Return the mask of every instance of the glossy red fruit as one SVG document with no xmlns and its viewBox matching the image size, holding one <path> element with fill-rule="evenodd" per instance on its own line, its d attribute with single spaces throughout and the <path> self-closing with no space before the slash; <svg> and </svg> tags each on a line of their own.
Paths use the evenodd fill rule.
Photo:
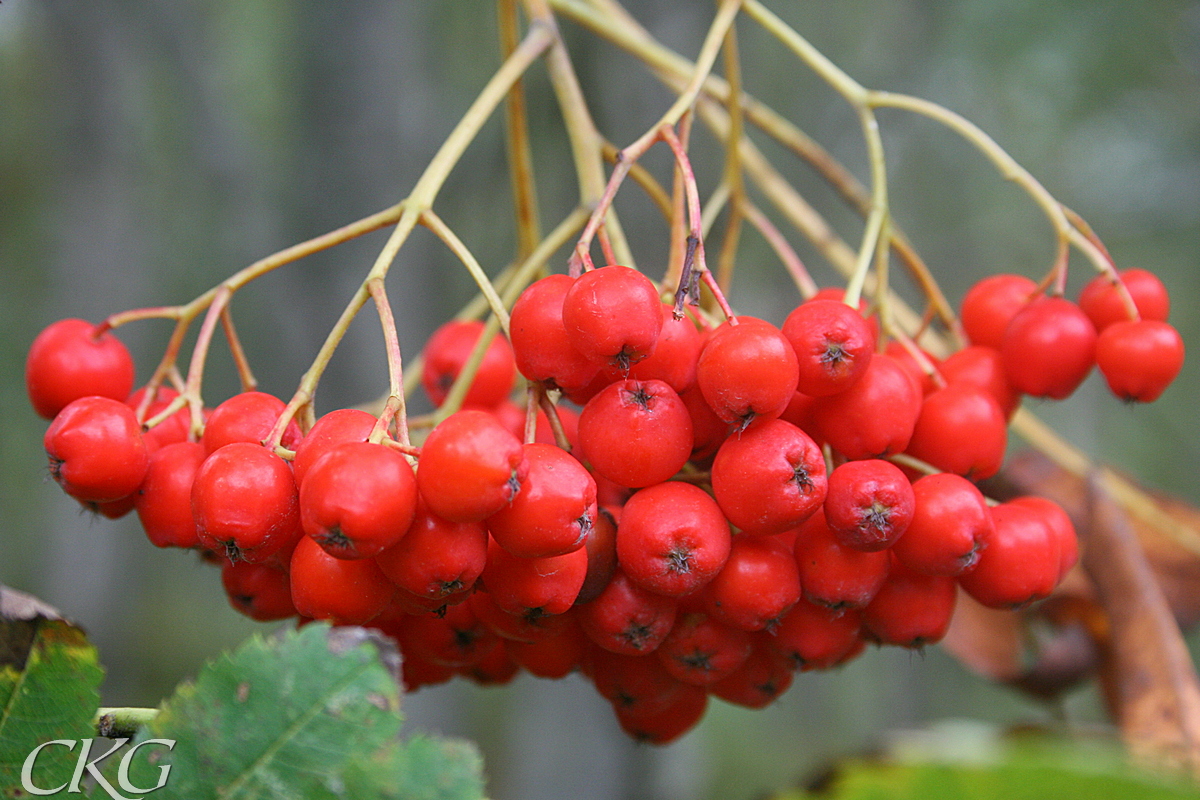
<svg viewBox="0 0 1200 800">
<path fill-rule="evenodd" d="M 787 659 L 793 669 L 803 671 L 828 669 L 842 663 L 860 644 L 861 612 L 853 608 L 834 609 L 801 599 L 769 633 L 774 650 Z"/>
<path fill-rule="evenodd" d="M 917 649 L 940 641 L 948 630 L 957 598 L 955 578 L 921 574 L 909 569 L 893 558 L 888 578 L 872 601 L 862 612 L 862 620 L 865 631 L 879 643 Z"/>
<path fill-rule="evenodd" d="M 1110 324 L 1099 336 L 1096 343 L 1096 362 L 1112 393 L 1123 401 L 1151 402 L 1157 399 L 1174 380 L 1182 368 L 1185 352 L 1184 342 L 1176 329 L 1167 322 L 1143 319 L 1138 321 L 1120 321 Z"/>
<path fill-rule="evenodd" d="M 368 559 L 351 560 L 339 559 L 330 555 L 311 538 L 301 536 L 291 557 L 289 571 L 293 603 L 298 613 L 305 617 L 332 621 L 338 624 L 364 624 L 375 618 L 387 607 L 396 589 L 374 562 Z"/>
<path fill-rule="evenodd" d="M 1132 319 L 1119 290 L 1105 275 L 1097 275 L 1084 286 L 1079 298 L 1079 305 L 1092 321 L 1098 331 L 1102 331 L 1113 323 Z M 1130 295 L 1141 319 L 1147 320 L 1166 321 L 1169 315 L 1170 301 L 1167 290 L 1158 277 L 1144 269 L 1133 268 L 1119 271 L 1118 280 L 1124 284 Z"/>
<path fill-rule="evenodd" d="M 623 655 L 595 648 L 589 652 L 585 661 L 590 663 L 590 676 L 599 694 L 613 704 L 614 708 L 640 715 L 657 712 L 668 707 L 681 689 L 686 686 L 670 675 L 660 661 L 652 654 L 637 656 Z"/>
<path fill-rule="evenodd" d="M 680 399 L 688 410 L 692 423 L 693 436 L 691 461 L 701 461 L 712 456 L 728 435 L 732 426 L 720 418 L 708 405 L 698 387 L 693 387 L 680 395 Z"/>
<path fill-rule="evenodd" d="M 671 631 L 655 652 L 669 673 L 682 682 L 695 685 L 707 686 L 728 676 L 746 660 L 751 650 L 752 642 L 749 632 L 728 626 L 703 613 L 690 613 L 679 617 Z"/>
<path fill-rule="evenodd" d="M 301 441 L 297 444 L 292 464 L 297 485 L 301 485 L 308 470 L 321 456 L 338 445 L 349 442 L 367 442 L 378 420 L 375 416 L 361 410 L 352 408 L 344 408 L 331 411 L 320 417 Z"/>
<path fill-rule="evenodd" d="M 553 637 L 569 624 L 572 618 L 570 610 L 561 614 L 549 615 L 537 608 L 530 609 L 519 606 L 514 613 L 500 607 L 493 596 L 485 590 L 479 590 L 471 594 L 467 600 L 477 615 L 489 629 L 507 641 L 531 643 Z"/>
<path fill-rule="evenodd" d="M 505 641 L 504 646 L 513 661 L 534 676 L 549 679 L 561 679 L 576 671 L 586 654 L 589 643 L 573 616 L 567 615 L 568 624 L 552 635 L 534 642 Z"/>
<path fill-rule="evenodd" d="M 624 731 L 637 741 L 657 745 L 666 745 L 678 739 L 694 727 L 703 717 L 707 707 L 708 694 L 702 687 L 683 685 L 671 694 L 663 707 L 651 712 L 634 711 L 631 707 L 614 704 L 617 720 Z"/>
<path fill-rule="evenodd" d="M 402 627 L 400 641 L 404 652 L 441 665 L 459 668 L 477 663 L 497 644 L 498 638 L 482 622 L 467 602 L 446 608 L 439 613 L 427 613 L 414 616 Z"/>
<path fill-rule="evenodd" d="M 281 620 L 296 616 L 296 611 L 291 596 L 291 587 L 288 573 L 276 567 L 239 561 L 235 562 L 225 562 L 222 566 L 222 584 L 232 608 L 252 619 L 262 622 Z"/>
<path fill-rule="evenodd" d="M 490 411 L 501 423 L 509 431 L 520 441 L 524 440 L 526 413 L 525 407 L 509 401 L 505 401 Z M 555 405 L 555 411 L 568 443 L 574 448 L 578 445 L 578 424 L 579 412 L 562 403 Z M 545 411 L 539 408 L 536 417 L 535 436 L 534 441 L 546 444 L 558 444 L 554 429 Z"/>
<path fill-rule="evenodd" d="M 522 446 L 529 471 L 522 483 L 521 490 L 506 506 L 487 518 L 486 525 L 495 542 L 512 554 L 524 558 L 541 558 L 565 554 L 581 548 L 595 523 L 598 510 L 595 481 L 584 467 L 568 453 L 554 445 L 531 443 Z"/>
<path fill-rule="evenodd" d="M 124 498 L 136 491 L 145 475 L 149 460 L 149 454 L 133 410 L 119 400 L 98 396 L 88 396 L 71 401 L 60 411 L 44 434 L 43 443 L 49 462 L 51 475 L 67 494 L 85 503 L 106 503 Z"/>
<path fill-rule="evenodd" d="M 726 439 L 718 451 L 711 469 L 713 493 L 722 511 L 733 525 L 749 534 L 773 534 L 795 527 L 814 513 L 824 501 L 826 493 L 825 461 L 821 450 L 809 436 L 792 424 L 777 419 L 768 421 Z"/>
<path fill-rule="evenodd" d="M 687 407 L 671 387 L 660 380 L 639 381 L 631 379 L 612 384 L 591 399 L 580 414 L 578 433 L 583 456 L 596 472 L 620 486 L 639 488 L 662 482 L 674 476 L 691 456 L 693 442 L 692 422 Z"/>
<path fill-rule="evenodd" d="M 707 611 L 716 619 L 730 626 L 749 631 L 772 629 L 801 597 L 801 588 L 798 570 L 792 549 L 774 537 L 739 536 L 734 537 L 729 557 L 724 566 L 704 590 L 704 599 Z"/>
<path fill-rule="evenodd" d="M 923 476 L 912 484 L 914 499 L 914 514 L 906 532 L 891 548 L 895 556 L 910 569 L 927 574 L 953 576 L 958 575 L 974 567 L 979 557 L 981 547 L 992 536 L 994 525 L 984 497 L 974 484 L 962 477 L 948 472 Z"/>
<path fill-rule="evenodd" d="M 675 622 L 677 603 L 675 599 L 651 592 L 630 581 L 622 572 L 617 571 L 601 594 L 591 602 L 578 606 L 577 617 L 586 636 L 599 647 L 612 652 L 635 656 L 651 652 L 656 649 L 671 630 Z"/>
<path fill-rule="evenodd" d="M 421 495 L 433 513 L 453 522 L 473 522 L 482 520 L 506 507 L 520 491 L 529 469 L 520 441 L 489 413 L 478 410 L 463 410 L 449 416 L 432 430 L 421 449 L 417 471 L 417 482 Z"/>
<path fill-rule="evenodd" d="M 1071 518 L 1063 508 L 1055 502 L 1045 497 L 1033 495 L 1016 497 L 1008 503 L 1031 509 L 1038 513 L 1051 531 L 1052 537 L 1056 539 L 1059 554 L 1058 581 L 1076 564 L 1079 554 L 1078 538 Z"/>
<path fill-rule="evenodd" d="M 347 442 L 329 451 L 310 468 L 299 494 L 300 520 L 305 533 L 335 557 L 351 559 L 372 557 L 397 544 L 409 529 L 416 509 L 417 489 L 412 469 L 402 454 L 386 445 L 367 442 Z"/>
<path fill-rule="evenodd" d="M 435 406 L 442 404 L 484 331 L 485 323 L 477 320 L 451 320 L 438 328 L 426 343 L 421 378 L 423 387 Z M 506 400 L 515 382 L 516 368 L 511 346 L 503 335 L 498 333 L 491 340 L 486 348 L 474 378 L 463 400 L 463 407 L 491 408 Z"/>
<path fill-rule="evenodd" d="M 591 360 L 625 370 L 653 353 L 663 324 L 661 302 L 656 286 L 638 271 L 624 266 L 610 265 L 585 272 L 576 279 L 565 295 L 562 307 L 562 320 L 570 343 Z"/>
<path fill-rule="evenodd" d="M 920 412 L 921 396 L 920 388 L 906 370 L 893 359 L 885 354 L 876 354 L 861 379 L 849 389 L 838 394 L 816 399 L 811 406 L 811 413 L 816 429 L 816 438 L 823 440 L 848 459 L 877 458 L 905 451 L 910 440 Z"/>
<path fill-rule="evenodd" d="M 232 561 L 244 560 L 259 564 L 301 537 L 297 491 L 289 465 L 273 452 L 259 445 L 246 442 L 235 442 L 221 448 L 207 457 L 197 472 L 192 485 L 191 505 L 201 545 L 224 555 Z"/>
<path fill-rule="evenodd" d="M 997 473 L 1002 463 L 1007 443 L 1007 423 L 1004 413 L 991 394 L 980 388 L 956 382 L 928 394 L 925 398 L 907 450 L 908 454 L 941 470 L 977 480 L 983 480 Z"/>
<path fill-rule="evenodd" d="M 124 400 L 133 388 L 135 373 L 132 357 L 122 342 L 108 330 L 98 334 L 98 327 L 85 320 L 72 318 L 56 321 L 41 331 L 30 346 L 25 365 L 25 380 L 28 396 L 36 413 L 46 419 L 52 419 L 72 401 L 88 396 L 100 396 L 116 400 Z"/>
<path fill-rule="evenodd" d="M 842 302 L 834 300 L 811 300 L 796 307 L 788 316 L 781 331 L 791 344 L 797 356 L 799 370 L 797 388 L 800 392 L 812 396 L 823 396 L 837 393 L 848 388 L 860 378 L 874 353 L 876 343 L 875 332 L 858 311 Z"/>
<path fill-rule="evenodd" d="M 886 578 L 890 562 L 886 551 L 865 552 L 847 547 L 840 543 L 826 520 L 822 509 L 799 527 L 794 544 L 794 551 L 804 596 L 811 602 L 836 610 L 864 607 L 874 596 Z"/>
<path fill-rule="evenodd" d="M 530 380 L 568 391 L 582 389 L 594 378 L 602 364 L 590 359 L 573 345 L 563 323 L 563 302 L 575 280 L 566 275 L 556 274 L 538 280 L 524 290 L 512 308 L 509 332 L 517 368 L 523 376 Z"/>
<path fill-rule="evenodd" d="M 796 355 L 790 343 L 776 327 L 762 320 L 745 316 L 724 323 L 712 333 L 701 352 L 697 365 L 697 384 L 705 400 L 719 418 L 742 429 L 755 422 L 776 418 L 783 412 L 795 392 L 798 373 Z"/>
<path fill-rule="evenodd" d="M 473 588 L 486 563 L 488 536 L 482 522 L 453 523 L 436 516 L 424 504 L 419 502 L 412 522 L 406 534 L 395 544 L 375 557 L 376 562 L 387 576 L 398 587 L 418 596 L 436 601 Z"/>
<path fill-rule="evenodd" d="M 533 618 L 564 613 L 571 608 L 582 586 L 587 570 L 587 551 L 582 547 L 566 554 L 539 558 L 524 558 L 511 555 L 493 539 L 489 543 L 487 561 L 482 576 L 483 586 L 500 608 L 509 613 Z"/>
<path fill-rule="evenodd" d="M 972 344 L 1000 348 L 1007 327 L 1013 316 L 1033 298 L 1038 288 L 1034 281 L 1024 276 L 1009 274 L 996 274 L 980 280 L 968 290 L 962 301 L 960 317 L 963 328 Z"/>
<path fill-rule="evenodd" d="M 1020 608 L 1049 595 L 1058 581 L 1062 559 L 1059 541 L 1040 510 L 1009 502 L 990 508 L 995 528 L 985 543 L 975 568 L 959 577 L 960 584 L 973 598 L 988 607 L 1002 609 Z"/>
<path fill-rule="evenodd" d="M 1006 419 L 1010 418 L 1020 403 L 1021 395 L 1009 383 L 1004 370 L 1002 356 L 997 348 L 973 345 L 956 352 L 944 360 L 938 367 L 940 373 L 947 384 L 964 384 L 974 386 L 990 394 L 1000 407 Z"/>
<path fill-rule="evenodd" d="M 1096 329 L 1078 305 L 1062 297 L 1040 297 L 1027 304 L 1011 319 L 1000 348 L 1006 375 L 1010 383 L 1017 391 L 1037 397 L 1064 399 L 1074 392 L 1087 376 L 1095 362 Z"/>
<path fill-rule="evenodd" d="M 729 525 L 715 501 L 699 487 L 679 482 L 667 482 L 638 491 L 628 500 L 618 524 L 617 537 L 618 563 L 630 579 L 653 592 L 674 597 L 690 594 L 709 582 L 723 566 L 728 556 L 731 544 Z"/>
<path fill-rule="evenodd" d="M 912 519 L 914 508 L 914 494 L 909 480 L 899 468 L 887 461 L 873 459 L 847 462 L 839 466 L 830 474 L 824 510 L 826 522 L 843 545 L 858 550 L 875 551 L 887 548 L 903 535 Z"/>
<path fill-rule="evenodd" d="M 270 435 L 278 418 L 284 411 L 286 406 L 281 400 L 267 393 L 252 391 L 235 395 L 217 406 L 207 418 L 202 439 L 206 452 L 211 454 L 221 447 L 234 442 L 247 442 L 262 445 Z M 281 443 L 283 447 L 295 450 L 303 436 L 296 422 L 292 420 L 287 426 Z"/>
<path fill-rule="evenodd" d="M 202 445 L 197 442 L 179 442 L 161 447 L 150 456 L 146 474 L 135 495 L 135 505 L 140 522 L 148 538 L 155 546 L 190 548 L 199 546 L 198 531 L 191 509 L 191 489 L 195 476 L 206 456 Z"/>
<path fill-rule="evenodd" d="M 750 708 L 764 708 L 789 689 L 794 679 L 792 664 L 773 648 L 768 634 L 763 634 L 754 638 L 753 649 L 743 664 L 727 677 L 711 685 L 709 693 L 730 703 Z"/>
</svg>

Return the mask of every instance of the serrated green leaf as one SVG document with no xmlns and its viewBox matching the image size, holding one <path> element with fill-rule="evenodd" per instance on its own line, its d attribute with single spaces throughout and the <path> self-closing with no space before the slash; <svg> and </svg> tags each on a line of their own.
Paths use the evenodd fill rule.
<svg viewBox="0 0 1200 800">
<path fill-rule="evenodd" d="M 347 796 L 364 800 L 480 800 L 484 794 L 482 759 L 474 744 L 464 740 L 422 736 L 414 736 L 355 764 L 346 774 Z"/>
<path fill-rule="evenodd" d="M 0 619 L 0 797 L 26 797 L 21 785 L 22 765 L 37 746 L 55 740 L 76 741 L 92 737 L 92 719 L 99 705 L 99 686 L 103 676 L 95 650 L 82 630 L 63 620 L 35 617 L 31 619 Z M 46 789 L 60 786 L 69 781 L 74 771 L 79 750 L 56 745 L 41 749 L 34 762 L 31 777 L 35 787 Z"/>
<path fill-rule="evenodd" d="M 182 684 L 150 725 L 135 738 L 135 744 L 152 738 L 176 741 L 171 751 L 161 745 L 145 746 L 131 761 L 132 784 L 144 788 L 157 784 L 163 766 L 171 766 L 165 785 L 153 795 L 158 799 L 295 800 L 345 796 L 343 774 L 349 764 L 395 740 L 400 726 L 398 656 L 390 640 L 360 628 L 331 629 L 325 624 L 313 624 L 273 640 L 255 637 L 231 653 L 206 666 L 193 683 Z"/>
</svg>

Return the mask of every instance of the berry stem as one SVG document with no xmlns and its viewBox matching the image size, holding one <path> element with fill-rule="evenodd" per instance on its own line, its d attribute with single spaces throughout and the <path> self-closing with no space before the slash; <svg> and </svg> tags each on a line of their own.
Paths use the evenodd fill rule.
<svg viewBox="0 0 1200 800">
<path fill-rule="evenodd" d="M 509 314 L 503 302 L 497 293 L 495 287 L 483 270 L 478 261 L 466 246 L 440 218 L 432 209 L 426 209 L 421 216 L 421 222 L 445 244 L 465 266 L 489 304 L 493 313 L 498 319 L 501 327 L 507 336 L 509 330 Z"/>
<path fill-rule="evenodd" d="M 372 278 L 368 283 L 368 290 L 374 302 L 383 331 L 387 356 L 390 396 L 385 406 L 385 410 L 371 435 L 371 441 L 376 442 L 382 440 L 393 417 L 396 423 L 398 441 L 403 445 L 407 446 L 411 444 L 407 422 L 405 399 L 403 388 L 403 367 L 401 350 L 393 312 L 387 296 L 383 278 Z"/>
<path fill-rule="evenodd" d="M 787 240 L 769 218 L 750 200 L 746 199 L 743 203 L 743 212 L 747 220 L 763 237 L 772 248 L 793 280 L 804 299 L 809 299 L 817 293 L 818 287 L 800 258 Z"/>
<path fill-rule="evenodd" d="M 226 306 L 221 312 L 221 322 L 239 377 L 243 392 L 254 391 L 257 387 L 257 382 L 254 376 L 238 335 L 228 306 Z"/>
<path fill-rule="evenodd" d="M 523 258 L 533 251 L 541 237 L 536 187 L 530 141 L 526 100 L 522 80 L 513 83 L 506 96 L 505 114 L 507 159 L 509 166 L 516 224 L 518 258 Z M 501 48 L 504 59 L 510 57 L 519 45 L 520 37 L 518 12 L 515 0 L 498 0 L 498 24 Z"/>
</svg>

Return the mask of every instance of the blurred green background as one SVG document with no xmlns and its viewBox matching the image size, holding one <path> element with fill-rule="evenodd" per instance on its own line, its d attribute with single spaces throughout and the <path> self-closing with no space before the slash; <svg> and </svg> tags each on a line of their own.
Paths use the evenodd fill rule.
<svg viewBox="0 0 1200 800">
<path fill-rule="evenodd" d="M 28 408 L 21 379 L 25 350 L 40 328 L 65 315 L 97 319 L 126 308 L 184 302 L 259 257 L 388 206 L 402 198 L 499 60 L 490 1 L 324 3 L 295 0 L 188 0 L 102 4 L 73 0 L 4 0 L 0 13 L 0 582 L 37 594 L 88 628 L 108 669 L 105 705 L 152 705 L 207 658 L 261 629 L 228 609 L 216 572 L 186 554 L 153 549 L 132 520 L 90 519 L 49 481 L 39 441 L 44 425 Z M 1193 349 L 1200 340 L 1200 3 L 1177 0 L 965 0 L 961 2 L 774 0 L 768 4 L 864 85 L 922 95 L 972 118 L 1098 231 L 1120 264 L 1156 270 L 1173 293 L 1173 320 Z M 714 703 L 702 727 L 677 744 L 659 751 L 626 742 L 606 706 L 584 682 L 519 679 L 509 688 L 481 690 L 460 683 L 419 691 L 407 705 L 411 726 L 469 736 L 482 744 L 494 798 L 750 798 L 803 777 L 827 759 L 871 746 L 886 731 L 959 716 L 1000 723 L 1048 721 L 1057 713 L 987 684 L 935 648 L 923 654 L 876 650 L 834 675 L 800 675 L 790 693 L 768 711 L 750 712 Z M 1012 271 L 1040 278 L 1051 258 L 1050 229 L 1029 200 L 963 143 L 923 119 L 882 112 L 895 215 L 956 302 L 969 283 L 989 272 Z M 287 397 L 384 240 L 379 233 L 289 267 L 238 294 L 233 309 L 263 389 Z M 1159 404 L 1128 408 L 1109 396 L 1096 375 L 1066 404 L 1039 404 L 1036 409 L 1087 452 L 1195 502 L 1200 370 L 1193 360 Z M 747 89 L 784 113 L 864 177 L 862 138 L 846 105 L 752 24 L 739 26 Z M 501 125 L 493 119 L 449 180 L 435 208 L 494 274 L 514 248 Z M 598 126 L 616 144 L 629 143 L 665 110 L 671 97 L 627 56 L 566 21 L 562 24 Z M 471 294 L 468 276 L 432 237 L 418 233 L 404 248 L 388 285 L 409 353 Z M 548 230 L 575 202 L 574 171 L 541 65 L 528 81 L 543 224 Z M 376 320 L 369 311 L 352 331 L 320 387 L 319 410 L 364 401 L 387 389 Z M 797 297 L 766 249 L 748 232 L 732 299 L 740 309 L 779 321 Z M 667 44 L 694 58 L 713 10 L 710 2 L 638 0 L 627 8 Z M 655 275 L 667 252 L 663 225 L 632 186 L 617 201 L 641 266 Z M 806 168 L 769 145 L 767 152 L 852 243 L 861 227 Z M 147 378 L 169 331 L 165 323 L 141 323 L 121 331 Z M 694 150 L 702 190 L 720 175 L 712 139 L 698 130 Z M 236 389 L 228 358 L 216 357 L 205 394 L 213 404 Z M 1072 695 L 1065 712 L 1080 724 L 1100 719 L 1092 689 Z M 788 234 L 823 283 L 834 279 L 814 251 Z M 655 150 L 646 163 L 665 176 L 666 155 Z M 1090 276 L 1079 262 L 1071 288 Z"/>
</svg>

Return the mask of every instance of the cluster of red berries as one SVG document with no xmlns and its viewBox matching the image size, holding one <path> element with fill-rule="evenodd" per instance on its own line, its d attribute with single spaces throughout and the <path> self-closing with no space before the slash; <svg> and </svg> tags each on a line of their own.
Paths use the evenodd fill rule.
<svg viewBox="0 0 1200 800">
<path fill-rule="evenodd" d="M 60 320 L 37 337 L 27 361 L 27 387 L 37 413 L 54 420 L 44 437 L 53 475 L 67 493 L 109 517 L 135 510 L 154 545 L 199 549 L 218 564 L 232 605 L 255 619 L 316 618 L 378 627 L 400 642 L 409 688 L 464 675 L 485 683 L 506 682 L 522 669 L 551 679 L 581 670 L 612 703 L 623 729 L 644 741 L 670 742 L 700 720 L 710 695 L 751 707 L 764 706 L 788 688 L 796 670 L 827 669 L 855 657 L 868 642 L 916 648 L 940 640 L 948 627 L 959 589 L 991 608 L 1018 608 L 1048 595 L 1077 558 L 1075 529 L 1060 507 L 1036 496 L 990 505 L 973 482 L 996 473 L 1004 457 L 1007 423 L 1022 394 L 1066 397 L 1097 362 L 1117 395 L 1151 401 L 1178 371 L 1184 347 L 1166 321 L 1166 291 L 1140 271 L 1123 273 L 1141 319 L 1131 321 L 1125 298 L 1106 282 L 1089 285 L 1078 306 L 1060 297 L 1041 297 L 1032 281 L 1012 276 L 988 277 L 967 293 L 961 319 L 972 344 L 940 362 L 909 343 L 879 346 L 878 322 L 828 290 L 795 308 L 781 327 L 742 315 L 712 328 L 662 302 L 658 288 L 636 270 L 610 265 L 573 277 L 553 275 L 529 285 L 511 310 L 510 339 L 498 335 L 488 347 L 463 406 L 431 429 L 418 450 L 399 447 L 371 414 L 353 409 L 332 410 L 306 432 L 291 424 L 277 448 L 264 446 L 285 407 L 279 399 L 257 391 L 238 394 L 205 414 L 202 435 L 195 435 L 187 407 L 144 429 L 176 396 L 170 389 L 133 393 L 134 365 L 113 334 L 81 320 Z M 482 333 L 482 323 L 452 322 L 439 329 L 426 346 L 422 384 L 440 405 Z M 572 402 L 539 410 L 534 441 L 525 441 L 526 411 L 510 399 L 517 371 L 536 386 Z"/>
</svg>

